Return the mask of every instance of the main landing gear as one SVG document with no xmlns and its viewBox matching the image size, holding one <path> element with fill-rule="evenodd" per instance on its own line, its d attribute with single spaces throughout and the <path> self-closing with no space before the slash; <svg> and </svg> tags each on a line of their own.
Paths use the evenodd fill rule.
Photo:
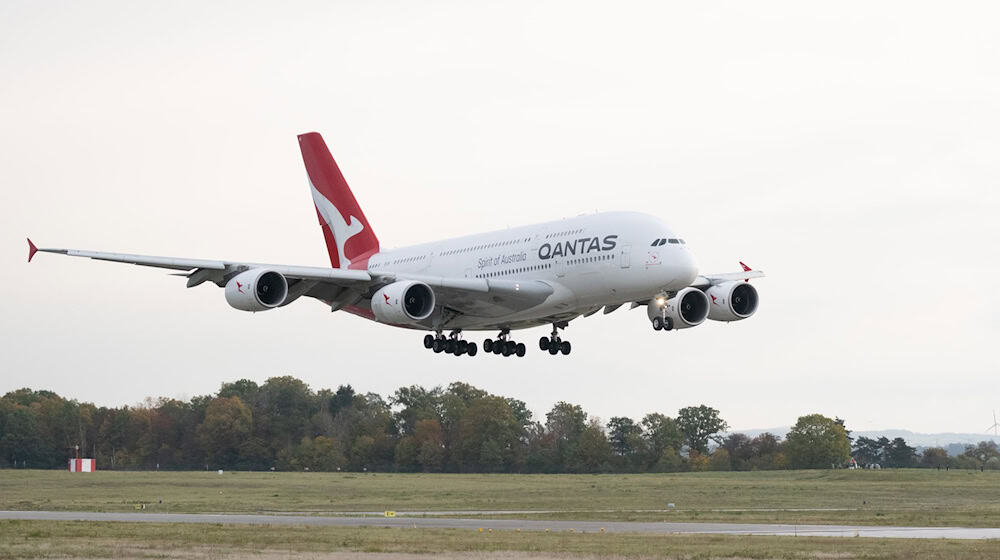
<svg viewBox="0 0 1000 560">
<path fill-rule="evenodd" d="M 427 334 L 424 338 L 423 342 L 425 348 L 430 349 L 437 353 L 443 352 L 457 356 L 465 355 L 474 356 L 478 353 L 478 347 L 476 343 L 463 340 L 460 337 L 461 330 L 454 330 L 446 338 L 439 330 L 435 335 Z"/>
<path fill-rule="evenodd" d="M 526 346 L 522 343 L 518 343 L 509 339 L 509 329 L 503 329 L 498 335 L 496 340 L 485 339 L 483 343 L 483 348 L 484 352 L 502 355 L 506 357 L 513 355 L 520 357 L 524 357 L 526 353 Z"/>
<path fill-rule="evenodd" d="M 559 337 L 558 330 L 561 327 L 557 324 L 553 326 L 553 330 L 550 337 L 541 337 L 539 341 L 539 346 L 542 351 L 548 351 L 550 355 L 556 355 L 561 352 L 564 355 L 568 355 L 571 351 L 571 343 L 568 341 L 564 341 Z"/>
</svg>

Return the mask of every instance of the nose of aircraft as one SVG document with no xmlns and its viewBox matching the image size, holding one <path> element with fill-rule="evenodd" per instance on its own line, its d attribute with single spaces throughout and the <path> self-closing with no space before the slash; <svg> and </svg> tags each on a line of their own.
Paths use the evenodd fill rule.
<svg viewBox="0 0 1000 560">
<path fill-rule="evenodd" d="M 690 250 L 684 248 L 679 253 L 677 260 L 676 271 L 676 275 L 679 279 L 683 280 L 686 286 L 693 283 L 698 274 L 699 268 L 695 259 Z"/>
</svg>

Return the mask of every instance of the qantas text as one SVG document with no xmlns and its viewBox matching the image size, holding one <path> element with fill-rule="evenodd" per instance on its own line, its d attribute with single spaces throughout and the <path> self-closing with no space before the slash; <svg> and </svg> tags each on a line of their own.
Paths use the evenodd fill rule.
<svg viewBox="0 0 1000 560">
<path fill-rule="evenodd" d="M 538 252 L 538 258 L 544 260 L 556 257 L 586 254 L 597 251 L 612 251 L 616 246 L 617 235 L 607 235 L 602 240 L 597 237 L 588 238 L 584 238 L 552 244 L 546 243 L 540 246 Z"/>
</svg>

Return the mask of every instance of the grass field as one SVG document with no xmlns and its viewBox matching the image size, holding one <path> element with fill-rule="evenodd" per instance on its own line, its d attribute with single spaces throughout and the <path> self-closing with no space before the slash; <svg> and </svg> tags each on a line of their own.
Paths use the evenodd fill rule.
<svg viewBox="0 0 1000 560">
<path fill-rule="evenodd" d="M 264 559 L 296 557 L 319 558 L 352 558 L 358 553 L 399 553 L 398 560 L 418 558 L 502 558 L 506 560 L 553 558 L 621 558 L 625 557 L 706 559 L 713 558 L 756 559 L 927 559 L 1000 558 L 1000 541 L 981 541 L 697 535 L 671 535 L 483 532 L 458 530 L 316 527 L 15 521 L 0 521 L 0 558 L 252 558 Z"/>
<path fill-rule="evenodd" d="M 793 471 L 655 474 L 641 475 L 464 475 L 317 473 L 112 472 L 82 473 L 0 470 L 0 509 L 31 510 L 129 511 L 144 503 L 148 511 L 175 512 L 293 512 L 316 513 L 380 511 L 518 510 L 553 512 L 515 516 L 525 518 L 809 523 L 886 525 L 1000 527 L 1000 472 L 913 470 L 875 471 Z M 668 502 L 677 506 L 667 511 Z"/>
</svg>

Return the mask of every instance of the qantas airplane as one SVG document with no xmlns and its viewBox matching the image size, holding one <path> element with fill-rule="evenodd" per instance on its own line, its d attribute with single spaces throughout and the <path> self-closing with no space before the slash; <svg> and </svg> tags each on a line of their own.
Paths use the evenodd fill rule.
<svg viewBox="0 0 1000 560">
<path fill-rule="evenodd" d="M 318 299 L 333 311 L 342 310 L 380 323 L 433 332 L 423 338 L 425 348 L 458 356 L 478 354 L 477 344 L 463 339 L 464 331 L 498 331 L 494 339 L 484 339 L 483 352 L 523 358 L 527 346 L 512 339 L 510 331 L 551 324 L 551 334 L 540 338 L 538 347 L 552 355 L 571 353 L 571 344 L 559 335 L 574 318 L 613 311 L 626 304 L 645 307 L 653 330 L 668 331 L 698 326 L 707 319 L 730 322 L 749 318 L 758 308 L 758 293 L 748 280 L 764 275 L 742 263 L 740 272 L 701 276 L 687 243 L 656 217 L 636 212 L 599 213 L 384 251 L 320 134 L 308 133 L 298 137 L 312 195 L 332 266 L 327 268 L 136 255 L 68 249 L 37 248 L 29 237 L 29 263 L 38 251 L 182 271 L 189 288 L 209 281 L 223 288 L 228 304 L 241 311 L 260 312 L 287 305 L 304 296 Z"/>
</svg>

